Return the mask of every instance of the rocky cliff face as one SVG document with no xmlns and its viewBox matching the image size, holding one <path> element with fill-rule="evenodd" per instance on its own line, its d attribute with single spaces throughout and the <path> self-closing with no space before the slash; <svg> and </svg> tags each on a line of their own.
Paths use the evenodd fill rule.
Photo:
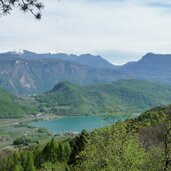
<svg viewBox="0 0 171 171">
<path fill-rule="evenodd" d="M 94 67 L 87 64 L 75 62 L 73 58 L 67 59 L 69 60 L 63 59 L 64 54 L 60 57 L 55 56 L 48 54 L 49 55 L 44 54 L 40 55 L 34 53 L 28 52 L 23 53 L 25 54 L 14 54 L 8 53 L 0 55 L 0 86 L 16 94 L 35 94 L 47 91 L 53 87 L 56 84 L 62 81 L 70 81 L 74 83 L 77 83 L 81 85 L 88 85 L 96 83 L 103 82 L 113 81 L 121 78 L 125 78 L 124 74 L 121 74 L 110 67 L 109 69 L 99 68 Z M 113 66 L 105 61 L 105 65 Z M 96 59 L 101 61 L 101 58 Z"/>
<path fill-rule="evenodd" d="M 171 55 L 164 55 L 149 53 L 145 55 L 142 59 L 136 62 L 131 62 L 125 65 L 118 67 L 114 66 L 103 58 L 99 56 L 95 56 L 88 54 L 78 56 L 74 55 L 68 55 L 63 53 L 51 54 L 52 53 L 38 54 L 33 52 L 25 51 L 19 52 L 11 52 L 0 54 L 0 86 L 16 94 L 20 94 L 24 95 L 41 93 L 49 90 L 56 84 L 64 81 L 68 81 L 82 85 L 91 85 L 96 83 L 100 83 L 113 81 L 123 79 L 136 78 L 156 82 L 167 84 L 171 84 Z"/>
</svg>

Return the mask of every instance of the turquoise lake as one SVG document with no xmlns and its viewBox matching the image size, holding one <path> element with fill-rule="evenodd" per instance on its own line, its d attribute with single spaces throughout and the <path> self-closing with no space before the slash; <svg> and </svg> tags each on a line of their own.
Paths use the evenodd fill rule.
<svg viewBox="0 0 171 171">
<path fill-rule="evenodd" d="M 43 127 L 48 129 L 56 133 L 67 132 L 80 132 L 84 129 L 88 130 L 86 131 L 91 131 L 97 128 L 105 127 L 105 126 L 109 125 L 118 121 L 118 117 L 108 117 L 108 118 L 100 116 L 96 115 L 98 116 L 81 116 L 69 117 L 65 117 L 61 119 L 47 121 L 43 121 L 33 122 L 30 124 L 37 127 Z M 119 117 L 121 121 L 122 120 L 126 120 L 128 118 L 125 116 Z"/>
</svg>

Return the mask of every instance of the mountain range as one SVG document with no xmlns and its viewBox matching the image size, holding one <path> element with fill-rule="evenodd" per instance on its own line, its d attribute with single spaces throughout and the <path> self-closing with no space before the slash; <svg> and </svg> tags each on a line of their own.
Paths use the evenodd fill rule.
<svg viewBox="0 0 171 171">
<path fill-rule="evenodd" d="M 37 94 L 45 92 L 53 88 L 57 84 L 64 81 L 68 81 L 76 84 L 83 85 L 94 85 L 98 83 L 103 83 L 120 80 L 127 79 L 140 79 L 154 82 L 159 83 L 167 84 L 171 85 L 171 55 L 165 55 L 149 53 L 142 57 L 143 58 L 136 62 L 131 62 L 121 66 L 117 66 L 113 65 L 104 59 L 100 56 L 94 56 L 90 54 L 84 54 L 79 56 L 71 54 L 72 55 L 68 55 L 64 53 L 48 53 L 40 54 L 24 50 L 22 51 L 13 51 L 0 54 L 0 87 L 1 87 L 15 94 L 20 95 L 26 95 Z"/>
<path fill-rule="evenodd" d="M 114 66 L 99 56 L 93 56 L 89 54 L 85 55 L 78 56 L 74 55 L 68 55 L 60 53 L 61 54 L 52 54 L 48 53 L 44 54 L 37 54 L 32 52 L 26 51 L 21 52 L 23 53 L 9 52 L 0 54 L 0 86 L 15 94 L 25 95 L 41 93 L 49 90 L 54 87 L 58 83 L 65 81 L 70 81 L 82 85 L 89 85 L 101 82 L 105 82 L 112 81 L 122 78 L 126 78 L 126 76 L 118 71 L 114 70 L 115 66 Z"/>
<path fill-rule="evenodd" d="M 127 74 L 135 77 L 136 78 L 152 81 L 167 84 L 171 84 L 171 55 L 169 54 L 164 55 L 160 54 L 149 53 L 144 56 L 139 61 L 135 62 L 131 62 L 118 68 L 118 70 L 122 72 L 123 73 L 127 73 Z"/>
</svg>

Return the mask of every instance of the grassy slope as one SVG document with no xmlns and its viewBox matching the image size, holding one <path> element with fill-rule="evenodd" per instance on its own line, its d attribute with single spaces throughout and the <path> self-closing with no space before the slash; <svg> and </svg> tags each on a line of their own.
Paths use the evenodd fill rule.
<svg viewBox="0 0 171 171">
<path fill-rule="evenodd" d="M 11 94 L 6 91 L 2 89 L 0 89 L 0 118 L 15 118 L 24 116 L 26 114 L 34 114 L 38 112 L 38 108 L 36 103 L 33 104 L 32 102 L 30 105 L 30 98 L 17 98 Z"/>
<path fill-rule="evenodd" d="M 0 90 L 0 118 L 16 117 L 20 117 L 21 116 L 25 113 L 22 109 L 16 101 L 15 103 L 15 97 L 12 95 L 6 92 L 5 90 L 1 89 Z"/>
<path fill-rule="evenodd" d="M 95 86 L 88 86 L 84 87 L 72 84 L 68 82 L 64 82 L 59 84 L 54 87 L 54 89 L 42 95 L 36 96 L 36 100 L 42 103 L 43 109 L 47 109 L 54 113 L 63 114 L 82 114 L 105 113 L 114 113 L 119 111 L 122 112 L 142 112 L 156 106 L 165 105 L 171 103 L 171 89 L 169 86 L 159 85 L 156 84 L 138 80 L 123 80 L 121 81 L 97 85 Z"/>
</svg>

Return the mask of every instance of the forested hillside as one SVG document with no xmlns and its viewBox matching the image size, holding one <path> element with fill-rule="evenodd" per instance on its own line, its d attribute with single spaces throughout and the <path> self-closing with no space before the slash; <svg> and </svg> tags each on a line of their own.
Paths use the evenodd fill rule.
<svg viewBox="0 0 171 171">
<path fill-rule="evenodd" d="M 12 95 L 6 92 L 5 90 L 1 89 L 0 90 L 0 118 L 16 117 L 23 116 L 25 112 L 24 111 L 19 105 L 19 104 L 15 102 L 15 97 Z"/>
<path fill-rule="evenodd" d="M 91 133 L 84 131 L 78 136 L 73 139 L 69 139 L 59 142 L 58 142 L 53 138 L 49 143 L 44 146 L 38 145 L 34 147 L 28 147 L 30 150 L 21 150 L 1 160 L 0 165 L 0 171 L 39 171 L 37 170 L 45 171 L 49 170 L 72 171 L 118 171 L 116 170 L 125 171 L 170 171 L 171 167 L 171 106 L 160 107 L 147 111 L 137 118 L 125 121 L 126 122 L 119 122 L 111 126 L 96 130 Z"/>
<path fill-rule="evenodd" d="M 7 91 L 0 88 L 0 119 L 5 118 L 12 118 L 23 117 L 25 115 L 30 114 L 34 114 L 38 112 L 38 107 L 34 104 L 36 103 L 32 104 L 29 105 L 28 100 L 24 101 L 23 100 L 23 99 L 18 98 L 15 96 L 7 92 Z"/>
<path fill-rule="evenodd" d="M 171 89 L 169 86 L 159 85 L 157 84 L 139 80 L 122 80 L 120 81 L 107 83 L 103 84 L 99 84 L 94 86 L 82 86 L 78 85 L 68 82 L 63 82 L 56 85 L 53 89 L 46 93 L 40 95 L 29 97 L 18 97 L 14 96 L 1 89 L 0 92 L 0 118 L 19 117 L 23 116 L 27 114 L 35 114 L 39 112 L 46 113 L 51 113 L 61 115 L 73 115 L 96 114 L 111 114 L 120 113 L 124 114 L 133 113 L 140 113 L 153 107 L 165 105 L 171 103 Z"/>
<path fill-rule="evenodd" d="M 81 86 L 73 84 L 69 82 L 65 82 L 58 84 L 50 91 L 44 94 L 36 96 L 36 100 L 40 102 L 43 111 L 51 112 L 57 114 L 64 114 L 62 115 L 69 114 L 71 115 L 76 114 L 88 114 L 113 113 L 120 112 L 124 113 L 133 112 L 142 112 L 156 106 L 165 105 L 171 103 L 171 90 L 170 86 L 158 85 L 157 84 L 139 80 L 122 80 L 120 81 L 107 83 L 103 84 L 99 84 L 94 86 Z"/>
</svg>

